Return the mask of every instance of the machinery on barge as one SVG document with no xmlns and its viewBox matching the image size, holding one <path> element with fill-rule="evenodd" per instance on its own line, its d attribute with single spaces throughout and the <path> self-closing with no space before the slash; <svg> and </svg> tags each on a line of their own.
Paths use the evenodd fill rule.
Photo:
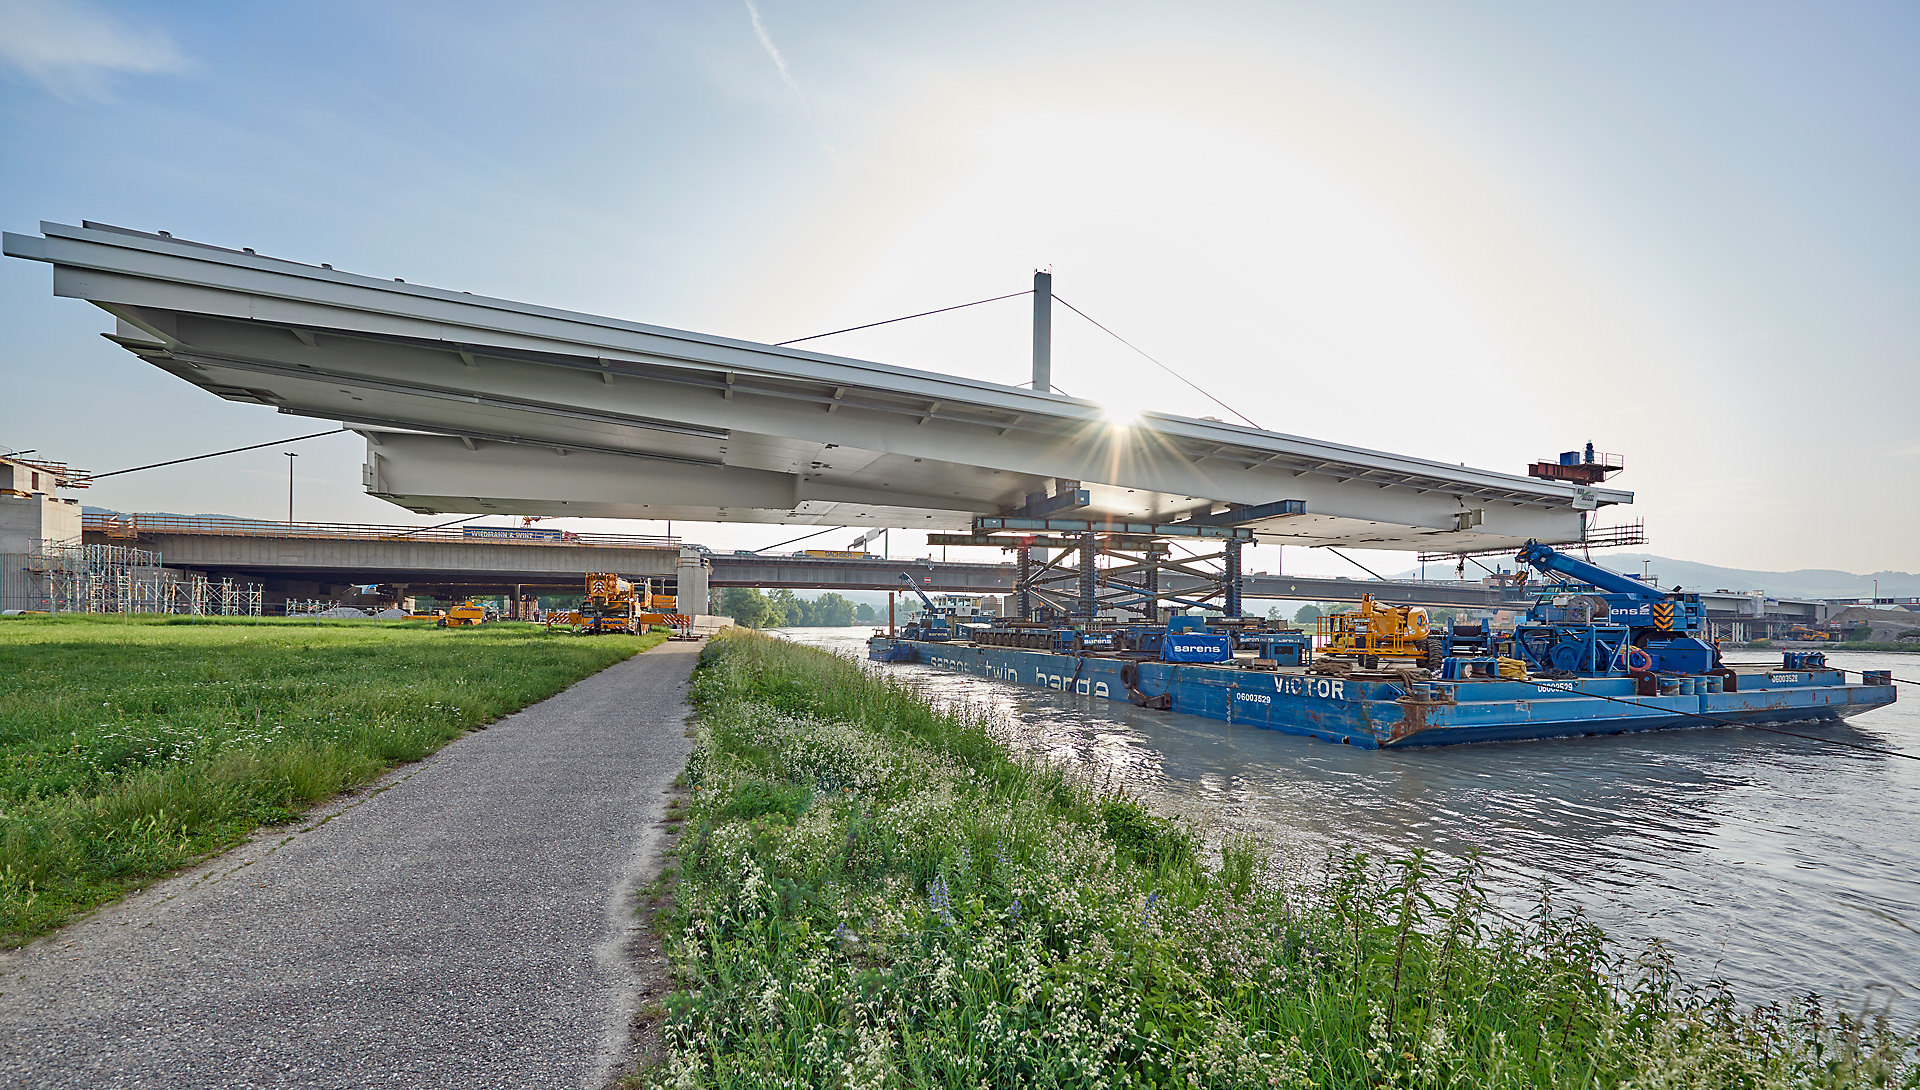
<svg viewBox="0 0 1920 1090">
<path fill-rule="evenodd" d="M 1626 732 L 1720 723 L 1753 724 L 1844 718 L 1894 701 L 1894 685 L 1886 672 L 1867 672 L 1853 685 L 1817 651 L 1788 651 L 1779 666 L 1727 665 L 1708 638 L 1700 597 L 1619 574 L 1530 540 L 1515 558 L 1538 574 L 1526 614 L 1510 625 L 1452 621 L 1436 627 L 1418 607 L 1384 605 L 1364 596 L 1358 610 L 1322 618 L 1317 635 L 1266 619 L 1239 616 L 1236 540 L 1226 537 L 1227 575 L 1211 594 L 1229 603 L 1224 616 L 1154 615 L 1164 597 L 1140 577 L 1153 552 L 1129 541 L 1147 561 L 1118 565 L 1121 576 L 1108 576 L 1092 564 L 1093 533 L 1084 535 L 1079 599 L 1034 594 L 1032 580 L 1021 583 L 1019 615 L 983 625 L 952 626 L 923 594 L 934 621 L 871 639 L 869 655 L 877 661 L 910 662 L 1367 747 L 1404 747 Z"/>
</svg>

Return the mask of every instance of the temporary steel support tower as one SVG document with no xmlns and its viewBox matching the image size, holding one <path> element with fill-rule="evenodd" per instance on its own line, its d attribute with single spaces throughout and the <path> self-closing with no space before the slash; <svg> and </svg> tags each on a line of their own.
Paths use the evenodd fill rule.
<svg viewBox="0 0 1920 1090">
<path fill-rule="evenodd" d="M 1037 620 L 1048 614 L 1087 624 L 1115 610 L 1157 623 L 1162 609 L 1219 608 L 1227 616 L 1240 616 L 1243 598 L 1241 552 L 1254 535 L 1251 529 L 1234 524 L 1234 511 L 1208 520 L 1166 524 L 1022 517 L 984 517 L 975 519 L 972 534 L 929 534 L 928 545 L 990 546 L 1014 551 L 1017 559 L 1013 612 L 1019 620 Z M 1175 557 L 1173 542 L 1219 544 L 1219 552 Z M 1185 577 L 1187 585 L 1179 594 L 1162 590 L 1162 572 Z M 1042 562 L 1032 555 L 1035 548 L 1059 551 Z M 1270 517 L 1265 511 L 1248 511 L 1248 517 Z M 1203 566 L 1218 561 L 1220 569 Z"/>
</svg>

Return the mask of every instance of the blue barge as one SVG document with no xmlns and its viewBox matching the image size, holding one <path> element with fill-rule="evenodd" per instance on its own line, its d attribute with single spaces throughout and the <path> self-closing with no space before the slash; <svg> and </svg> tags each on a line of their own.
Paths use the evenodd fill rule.
<svg viewBox="0 0 1920 1090">
<path fill-rule="evenodd" d="M 1869 674 L 1870 683 L 1848 684 L 1844 672 L 1820 664 L 1801 669 L 1733 666 L 1709 677 L 1673 679 L 1676 692 L 1639 696 L 1637 679 L 1628 676 L 1549 679 L 1470 678 L 1454 681 L 1413 682 L 1385 676 L 1312 674 L 1304 668 L 1248 669 L 1242 663 L 1177 663 L 876 636 L 870 643 L 871 656 L 880 661 L 909 662 L 1053 690 L 1166 707 L 1171 711 L 1371 748 L 1393 748 L 1605 734 L 1709 725 L 1702 715 L 1739 724 L 1769 724 L 1848 717 L 1895 701 L 1893 682 Z"/>
<path fill-rule="evenodd" d="M 1704 725 L 1757 725 L 1848 717 L 1893 702 L 1897 697 L 1888 671 L 1867 672 L 1853 685 L 1818 652 L 1785 652 L 1780 667 L 1725 664 L 1707 635 L 1699 595 L 1668 592 L 1529 541 L 1516 558 L 1547 577 L 1527 615 L 1510 628 L 1450 622 L 1444 633 L 1431 630 L 1423 609 L 1378 606 L 1365 595 L 1357 612 L 1331 617 L 1318 655 L 1307 633 L 1272 629 L 1256 618 L 1225 618 L 1169 617 L 1165 626 L 1083 623 L 1065 628 L 1024 619 L 953 625 L 926 596 L 928 611 L 901 636 L 875 635 L 869 657 L 883 662 L 908 662 L 1365 747 L 1406 747 L 1608 734 Z"/>
</svg>

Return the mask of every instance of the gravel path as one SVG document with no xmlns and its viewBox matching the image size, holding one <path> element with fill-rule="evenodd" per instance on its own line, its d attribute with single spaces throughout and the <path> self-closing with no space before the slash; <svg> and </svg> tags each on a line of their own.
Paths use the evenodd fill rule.
<svg viewBox="0 0 1920 1090">
<path fill-rule="evenodd" d="M 637 940 L 632 893 L 656 867 L 665 795 L 690 752 L 683 690 L 700 645 L 670 642 L 602 672 L 327 807 L 16 952 L 0 955 L 0 1087 L 600 1087 L 626 1057 L 637 988 L 624 948 Z"/>
</svg>

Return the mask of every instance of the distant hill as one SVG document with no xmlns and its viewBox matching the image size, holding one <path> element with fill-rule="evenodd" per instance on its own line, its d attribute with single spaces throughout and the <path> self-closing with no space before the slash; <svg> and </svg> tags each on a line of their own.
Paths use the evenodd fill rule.
<svg viewBox="0 0 1920 1090">
<path fill-rule="evenodd" d="M 1876 578 L 1880 597 L 1920 596 L 1920 574 L 1887 570 L 1863 575 L 1829 569 L 1803 569 L 1781 572 L 1735 569 L 1641 553 L 1608 551 L 1596 553 L 1593 561 L 1613 571 L 1637 574 L 1649 569 L 1663 587 L 1680 586 L 1689 591 L 1740 591 L 1761 590 L 1775 597 L 1819 599 L 1872 596 Z M 1418 578 L 1418 571 L 1410 571 L 1397 578 Z"/>
<path fill-rule="evenodd" d="M 139 512 L 139 514 L 160 517 L 187 518 L 232 519 L 238 519 L 241 517 L 222 514 L 208 513 L 200 513 L 192 515 L 170 512 Z M 90 506 L 82 506 L 83 514 L 108 515 L 120 515 L 128 513 L 112 509 Z M 251 521 L 272 521 L 270 520 L 247 520 Z"/>
</svg>

